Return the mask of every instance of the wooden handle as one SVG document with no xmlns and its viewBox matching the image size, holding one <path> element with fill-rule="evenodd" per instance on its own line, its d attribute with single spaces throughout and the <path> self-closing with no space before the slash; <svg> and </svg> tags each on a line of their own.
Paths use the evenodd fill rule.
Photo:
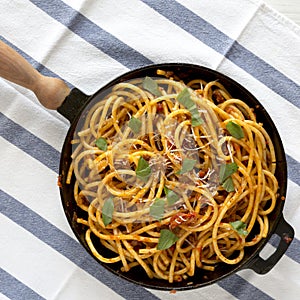
<svg viewBox="0 0 300 300">
<path fill-rule="evenodd" d="M 49 109 L 56 109 L 60 107 L 66 97 L 70 92 L 69 88 L 64 81 L 57 78 L 48 77 L 42 75 L 36 70 L 19 54 L 7 45 L 0 40 L 0 76 L 7 80 L 8 80 L 33 91 L 42 105 Z"/>
</svg>

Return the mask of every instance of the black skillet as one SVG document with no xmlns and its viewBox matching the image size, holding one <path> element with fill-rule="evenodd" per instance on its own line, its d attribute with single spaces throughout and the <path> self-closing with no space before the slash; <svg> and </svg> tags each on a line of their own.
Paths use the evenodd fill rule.
<svg viewBox="0 0 300 300">
<path fill-rule="evenodd" d="M 142 78 L 146 76 L 157 77 L 156 70 L 160 69 L 172 72 L 185 82 L 198 78 L 208 81 L 217 80 L 224 85 L 234 98 L 241 99 L 254 109 L 258 121 L 263 123 L 274 144 L 277 160 L 276 177 L 279 183 L 277 205 L 273 212 L 269 215 L 270 229 L 267 237 L 254 246 L 246 248 L 244 259 L 236 265 L 228 265 L 220 263 L 213 272 L 201 270 L 197 270 L 194 276 L 180 282 L 171 284 L 163 280 L 155 279 L 149 279 L 142 268 L 136 267 L 125 274 L 120 271 L 121 264 L 100 264 L 114 274 L 132 282 L 148 288 L 167 290 L 184 290 L 202 287 L 216 282 L 243 269 L 251 269 L 260 274 L 264 274 L 271 270 L 284 254 L 288 248 L 294 236 L 294 229 L 283 219 L 283 209 L 287 186 L 287 167 L 284 149 L 278 132 L 271 118 L 258 100 L 241 85 L 227 76 L 213 70 L 196 65 L 180 63 L 169 63 L 147 66 L 127 73 L 118 77 L 103 87 L 93 95 L 88 96 L 75 88 L 70 91 L 61 81 L 51 78 L 45 78 L 39 74 L 22 58 L 11 49 L 0 43 L 0 76 L 21 85 L 34 91 L 43 105 L 51 109 L 59 107 L 58 112 L 68 119 L 71 124 L 63 146 L 60 163 L 60 170 L 61 186 L 60 191 L 63 207 L 68 221 L 75 235 L 86 250 L 93 256 L 85 240 L 85 228 L 76 222 L 76 217 L 85 215 L 76 205 L 73 194 L 74 177 L 70 184 L 66 184 L 66 178 L 71 160 L 72 147 L 71 143 L 77 126 L 85 117 L 90 105 L 100 100 L 111 87 L 118 83 L 136 78 Z M 261 258 L 259 254 L 273 235 L 278 235 L 279 241 L 273 254 L 266 259 Z M 99 253 L 106 257 L 113 256 L 111 252 L 105 248 L 95 239 L 94 243 Z M 54 101 L 49 103 L 48 96 L 53 94 L 53 87 L 49 86 L 54 83 L 55 89 Z"/>
</svg>

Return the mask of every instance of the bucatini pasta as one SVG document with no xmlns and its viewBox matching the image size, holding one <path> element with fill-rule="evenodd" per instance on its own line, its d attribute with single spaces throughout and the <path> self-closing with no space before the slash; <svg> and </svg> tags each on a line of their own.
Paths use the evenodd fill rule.
<svg viewBox="0 0 300 300">
<path fill-rule="evenodd" d="M 218 81 L 206 82 L 201 79 L 186 83 L 167 77 L 148 77 L 116 84 L 105 97 L 90 108 L 83 124 L 77 131 L 73 141 L 74 147 L 68 181 L 75 175 L 74 196 L 77 204 L 86 214 L 87 218 L 77 218 L 77 222 L 86 226 L 86 240 L 93 254 L 103 263 L 121 263 L 121 270 L 125 272 L 140 265 L 150 278 L 159 278 L 171 282 L 180 281 L 194 275 L 197 268 L 213 271 L 217 263 L 236 264 L 243 259 L 245 247 L 253 246 L 268 235 L 268 216 L 275 206 L 278 184 L 275 176 L 276 160 L 272 142 L 262 124 L 257 123 L 253 110 L 241 99 L 234 99 Z M 104 257 L 94 244 L 95 238 L 115 255 Z M 158 75 L 166 75 L 164 71 L 158 70 Z"/>
</svg>

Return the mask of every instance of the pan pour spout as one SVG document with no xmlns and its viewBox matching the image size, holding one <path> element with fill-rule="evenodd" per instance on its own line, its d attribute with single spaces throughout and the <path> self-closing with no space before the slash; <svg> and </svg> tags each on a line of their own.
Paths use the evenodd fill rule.
<svg viewBox="0 0 300 300">
<path fill-rule="evenodd" d="M 7 80 L 24 87 L 34 92 L 41 104 L 48 109 L 58 109 L 69 94 L 70 90 L 66 83 L 60 79 L 44 76 L 36 70 L 19 54 L 3 42 L 0 40 L 0 76 Z"/>
</svg>

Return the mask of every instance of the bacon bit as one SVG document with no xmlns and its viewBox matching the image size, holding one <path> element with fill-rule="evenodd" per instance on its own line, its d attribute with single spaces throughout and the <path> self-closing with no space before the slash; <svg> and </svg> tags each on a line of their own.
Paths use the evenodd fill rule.
<svg viewBox="0 0 300 300">
<path fill-rule="evenodd" d="M 226 99 L 224 97 L 220 91 L 221 90 L 214 90 L 212 94 L 212 96 L 213 100 L 217 102 L 217 103 L 221 103 L 225 102 Z"/>
<path fill-rule="evenodd" d="M 282 237 L 284 241 L 288 244 L 290 244 L 293 239 L 293 238 L 290 237 L 289 234 L 285 233 L 284 232 Z"/>
<path fill-rule="evenodd" d="M 195 212 L 187 213 L 180 212 L 171 217 L 170 224 L 169 226 L 171 230 L 184 223 L 186 225 L 192 225 L 195 221 L 197 217 L 197 215 Z"/>
<path fill-rule="evenodd" d="M 57 186 L 60 188 L 62 188 L 62 175 L 59 175 L 57 178 Z"/>
<path fill-rule="evenodd" d="M 232 145 L 235 151 L 239 151 L 240 149 L 240 145 L 236 143 L 232 143 Z"/>
<path fill-rule="evenodd" d="M 151 157 L 150 155 L 143 155 L 143 158 L 147 161 L 149 161 Z"/>
<path fill-rule="evenodd" d="M 198 174 L 200 178 L 202 178 L 206 175 L 207 171 L 208 170 L 200 170 Z"/>
<path fill-rule="evenodd" d="M 174 252 L 176 247 L 177 246 L 173 245 L 169 248 L 171 252 Z"/>
<path fill-rule="evenodd" d="M 229 114 L 233 111 L 235 110 L 231 107 L 226 107 L 225 109 L 225 113 L 226 112 Z"/>
<path fill-rule="evenodd" d="M 85 196 L 86 195 L 81 194 L 83 193 L 81 191 L 78 195 L 77 201 L 79 205 L 83 205 L 87 206 L 89 205 L 89 201 L 88 200 Z"/>
<path fill-rule="evenodd" d="M 134 251 L 139 252 L 139 250 L 143 248 L 143 243 L 135 240 L 132 240 L 131 243 L 132 248 L 133 246 Z"/>
<path fill-rule="evenodd" d="M 176 290 L 172 289 L 174 290 L 170 290 L 170 294 L 176 294 Z"/>
<path fill-rule="evenodd" d="M 281 196 L 280 200 L 281 199 L 283 201 L 286 199 L 285 196 Z"/>
<path fill-rule="evenodd" d="M 183 278 L 182 277 L 181 275 L 175 275 L 174 277 L 174 281 L 179 282 L 181 282 Z"/>
<path fill-rule="evenodd" d="M 157 109 L 157 113 L 163 113 L 164 110 L 163 105 L 162 103 L 157 103 L 156 107 Z"/>
</svg>

